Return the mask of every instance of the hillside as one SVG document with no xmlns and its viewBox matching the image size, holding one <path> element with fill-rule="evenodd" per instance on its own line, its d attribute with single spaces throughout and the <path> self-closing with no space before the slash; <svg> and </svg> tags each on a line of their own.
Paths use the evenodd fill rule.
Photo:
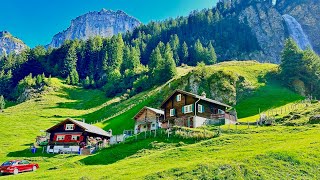
<svg viewBox="0 0 320 180">
<path fill-rule="evenodd" d="M 252 126 L 247 130 L 247 126 L 229 127 L 223 127 L 223 133 L 220 137 L 199 142 L 186 139 L 149 139 L 129 144 L 124 144 L 106 149 L 92 156 L 56 155 L 50 155 L 39 153 L 32 155 L 27 148 L 33 143 L 36 136 L 41 134 L 40 130 L 44 130 L 56 123 L 68 117 L 79 119 L 85 118 L 87 123 L 101 121 L 97 125 L 106 129 L 112 128 L 115 134 L 122 133 L 122 131 L 133 127 L 132 117 L 145 105 L 158 107 L 164 97 L 168 95 L 173 89 L 178 88 L 201 92 L 206 86 L 192 84 L 193 90 L 187 82 L 192 79 L 202 76 L 199 70 L 190 67 L 178 68 L 179 76 L 163 85 L 154 89 L 136 95 L 128 99 L 123 97 L 105 98 L 104 92 L 97 90 L 89 90 L 64 84 L 61 80 L 53 78 L 53 83 L 56 90 L 40 97 L 8 108 L 0 116 L 1 135 L 0 140 L 0 161 L 25 158 L 39 163 L 41 167 L 38 172 L 21 174 L 14 177 L 18 179 L 35 178 L 63 178 L 72 179 L 81 177 L 93 179 L 107 178 L 120 179 L 131 177 L 140 178 L 209 178 L 233 178 L 237 177 L 250 178 L 304 178 L 302 177 L 317 178 L 316 170 L 319 166 L 319 129 L 319 125 L 302 124 L 298 127 L 284 126 L 280 124 L 274 127 L 260 127 Z M 265 78 L 266 74 L 275 71 L 277 66 L 272 64 L 262 64 L 251 61 L 247 62 L 230 62 L 204 67 L 208 73 L 203 82 L 212 80 L 217 71 L 221 74 L 233 74 L 233 78 L 238 79 L 241 75 L 251 88 L 241 88 L 250 94 L 243 93 L 236 106 L 239 116 L 249 118 L 251 122 L 257 119 L 253 116 L 259 113 L 257 103 L 261 104 L 261 109 L 278 108 L 297 101 L 302 98 L 280 85 Z M 310 113 L 302 112 L 300 122 L 306 122 Z M 319 106 L 315 103 L 309 110 L 316 111 Z M 220 88 L 207 92 L 220 92 Z M 222 86 L 231 88 L 229 82 Z M 13 178 L 13 176 L 5 176 L 0 178 Z M 239 92 L 235 91 L 235 100 Z M 237 89 L 244 86 L 233 86 Z M 280 167 L 283 173 L 277 172 Z M 284 118 L 284 122 L 290 121 Z M 281 117 L 285 117 L 284 113 Z"/>
</svg>

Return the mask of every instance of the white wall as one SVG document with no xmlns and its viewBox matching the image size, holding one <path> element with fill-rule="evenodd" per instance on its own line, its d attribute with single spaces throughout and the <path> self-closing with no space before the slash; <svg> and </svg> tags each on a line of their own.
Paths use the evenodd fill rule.
<svg viewBox="0 0 320 180">
<path fill-rule="evenodd" d="M 204 125 L 205 125 L 205 123 L 207 119 L 202 117 L 196 116 L 195 116 L 194 120 L 195 118 L 193 126 L 195 128 L 200 127 Z"/>
<path fill-rule="evenodd" d="M 59 151 L 72 152 L 76 153 L 79 152 L 79 148 L 81 147 L 78 146 L 70 146 L 67 148 L 66 148 L 62 145 L 55 145 L 53 149 L 50 149 L 50 147 L 48 144 L 47 149 L 47 153 L 59 153 Z"/>
</svg>

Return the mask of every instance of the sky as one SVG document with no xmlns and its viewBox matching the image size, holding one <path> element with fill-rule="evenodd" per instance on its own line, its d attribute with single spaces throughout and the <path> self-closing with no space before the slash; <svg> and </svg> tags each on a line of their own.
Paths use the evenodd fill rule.
<svg viewBox="0 0 320 180">
<path fill-rule="evenodd" d="M 90 11 L 100 11 L 102 8 L 114 10 L 122 10 L 128 14 L 135 17 L 143 23 L 147 23 L 153 20 L 163 20 L 170 17 L 185 16 L 194 10 L 199 10 L 215 6 L 217 0 L 0 0 L 0 31 L 9 31 L 13 36 L 17 37 L 26 43 L 29 47 L 34 47 L 37 45 L 45 45 L 50 43 L 53 36 L 59 32 L 67 29 L 70 25 L 71 20 Z"/>
</svg>

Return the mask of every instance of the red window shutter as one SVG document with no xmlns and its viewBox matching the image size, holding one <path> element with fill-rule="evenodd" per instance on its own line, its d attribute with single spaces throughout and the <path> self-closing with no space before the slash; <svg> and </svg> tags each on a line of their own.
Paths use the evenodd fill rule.
<svg viewBox="0 0 320 180">
<path fill-rule="evenodd" d="M 57 135 L 54 135 L 53 141 L 57 141 Z"/>
<path fill-rule="evenodd" d="M 80 136 L 80 141 L 83 141 L 84 137 L 82 136 Z"/>
<path fill-rule="evenodd" d="M 64 124 L 64 130 L 66 130 L 66 124 Z"/>
</svg>

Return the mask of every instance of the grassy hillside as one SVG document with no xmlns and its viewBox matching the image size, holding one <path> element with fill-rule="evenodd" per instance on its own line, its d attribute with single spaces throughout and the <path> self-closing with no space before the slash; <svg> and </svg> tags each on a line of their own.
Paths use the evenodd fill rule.
<svg viewBox="0 0 320 180">
<path fill-rule="evenodd" d="M 133 122 L 132 117 L 145 105 L 156 107 L 160 105 L 164 97 L 176 88 L 186 88 L 185 82 L 190 76 L 189 72 L 197 73 L 191 67 L 179 68 L 179 77 L 161 86 L 139 94 L 131 98 L 116 97 L 111 99 L 105 98 L 104 93 L 98 90 L 88 90 L 63 84 L 62 80 L 54 79 L 55 90 L 41 97 L 7 108 L 4 113 L 0 113 L 0 161 L 25 158 L 39 163 L 41 167 L 37 173 L 26 173 L 13 177 L 20 179 L 48 178 L 63 179 L 71 179 L 85 177 L 92 179 L 108 178 L 119 179 L 134 177 L 138 179 L 145 178 L 149 179 L 160 178 L 214 178 L 263 178 L 319 178 L 316 171 L 319 166 L 319 138 L 320 126 L 304 124 L 300 127 L 277 126 L 273 127 L 252 127 L 248 130 L 246 126 L 230 127 L 224 127 L 224 131 L 221 137 L 200 142 L 190 142 L 186 140 L 166 139 L 149 139 L 129 144 L 124 144 L 107 149 L 89 157 L 72 155 L 50 155 L 39 153 L 32 155 L 27 148 L 33 143 L 36 136 L 41 134 L 40 130 L 44 130 L 58 122 L 68 117 L 87 120 L 107 130 L 111 128 L 116 135 L 124 130 L 133 128 Z M 261 80 L 266 74 L 275 70 L 278 66 L 270 64 L 261 64 L 253 62 L 229 62 L 207 67 L 209 78 L 212 73 L 219 71 L 243 76 L 252 87 L 252 91 L 241 99 L 236 107 L 240 117 L 248 118 L 253 121 L 258 113 L 258 108 L 265 110 L 272 108 L 278 108 L 301 99 L 301 97 L 278 84 L 270 81 Z M 14 178 L 11 176 L 5 176 L 0 178 Z M 315 104 L 314 110 L 320 105 Z M 299 114 L 311 115 L 305 112 Z M 301 118 L 305 122 L 307 117 Z M 282 173 L 277 173 L 280 168 Z"/>
</svg>

